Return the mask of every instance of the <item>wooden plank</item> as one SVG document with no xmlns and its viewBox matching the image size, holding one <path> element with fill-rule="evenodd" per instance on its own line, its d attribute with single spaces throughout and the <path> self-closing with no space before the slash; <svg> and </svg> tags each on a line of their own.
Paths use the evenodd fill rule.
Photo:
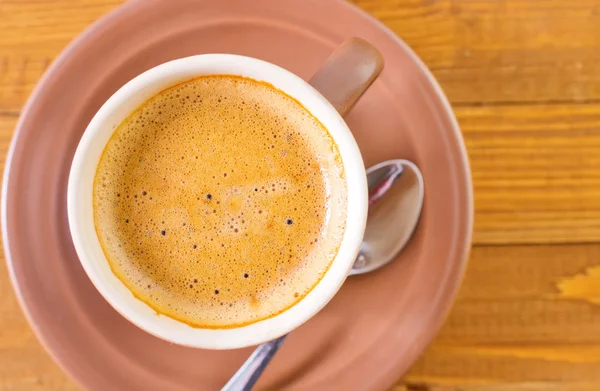
<svg viewBox="0 0 600 391">
<path fill-rule="evenodd" d="M 489 107 L 460 107 L 455 110 L 463 131 L 471 162 L 475 196 L 475 222 L 474 243 L 479 244 L 592 242 L 600 240 L 600 104 L 574 105 L 499 106 Z"/>
<path fill-rule="evenodd" d="M 454 105 L 487 104 L 520 104 L 530 102 L 587 102 L 600 100 L 600 52 L 596 49 L 600 43 L 597 27 L 600 23 L 600 4 L 594 0 L 563 1 L 559 0 L 353 0 L 357 5 L 381 20 L 410 45 L 433 71 Z M 121 0 L 8 1 L 4 0 L 0 7 L 0 111 L 18 111 L 42 73 L 65 45 L 92 22 L 119 4 Z"/>
<path fill-rule="evenodd" d="M 537 390 L 600 389 L 600 334 L 597 329 L 600 321 L 600 244 L 587 245 L 513 246 L 479 247 L 473 249 L 470 263 L 456 303 L 439 336 L 405 378 L 409 384 L 424 384 L 442 390 L 500 390 L 526 389 Z"/>
<path fill-rule="evenodd" d="M 437 339 L 405 378 L 407 390 L 419 390 L 418 385 L 427 384 L 426 391 L 481 391 L 600 390 L 600 372 L 596 371 L 600 363 L 600 307 L 596 303 L 600 296 L 600 244 L 583 245 L 514 246 L 478 247 L 473 249 L 471 260 L 455 306 Z M 75 389 L 43 353 L 18 308 L 7 279 L 5 267 L 0 269 L 0 389 L 33 390 L 51 389 L 66 390 Z"/>
<path fill-rule="evenodd" d="M 478 245 L 490 244 L 545 243 L 573 243 L 594 242 L 600 240 L 600 103 L 584 105 L 561 105 L 466 107 L 457 108 L 456 113 L 463 130 L 471 163 L 475 194 L 475 218 L 474 243 Z M 4 157 L 17 119 L 15 115 L 0 115 L 0 155 Z"/>
<path fill-rule="evenodd" d="M 353 0 L 356 4 L 382 21 L 409 44 L 432 70 L 452 102 L 456 105 L 491 103 L 555 102 L 599 100 L 600 96 L 600 52 L 596 49 L 600 43 L 598 28 L 600 21 L 600 3 L 594 0 L 397 0 Z"/>
<path fill-rule="evenodd" d="M 0 113 L 0 176 L 3 176 L 6 158 L 15 127 L 18 119 L 18 116 L 12 114 Z"/>
</svg>

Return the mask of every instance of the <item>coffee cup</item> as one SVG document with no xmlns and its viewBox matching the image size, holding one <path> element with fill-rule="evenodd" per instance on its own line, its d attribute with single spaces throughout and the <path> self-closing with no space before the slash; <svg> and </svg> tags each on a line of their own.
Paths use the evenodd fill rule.
<svg viewBox="0 0 600 391">
<path fill-rule="evenodd" d="M 354 38 L 347 41 L 329 57 L 308 83 L 290 72 L 273 64 L 249 57 L 227 54 L 206 54 L 173 60 L 146 71 L 123 86 L 108 99 L 92 119 L 83 135 L 73 159 L 68 186 L 68 218 L 74 245 L 82 266 L 95 287 L 111 306 L 139 328 L 170 342 L 192 347 L 212 349 L 233 349 L 259 344 L 288 333 L 312 317 L 327 304 L 340 288 L 347 276 L 359 251 L 365 229 L 368 206 L 368 193 L 364 164 L 356 142 L 342 117 L 350 109 L 381 71 L 383 63 L 378 51 L 362 39 Z M 337 253 L 321 279 L 300 301 L 277 315 L 244 326 L 227 328 L 208 328 L 196 327 L 158 313 L 132 293 L 113 272 L 103 250 L 96 231 L 93 210 L 93 194 L 94 178 L 102 153 L 116 129 L 135 109 L 164 89 L 202 75 L 234 75 L 267 83 L 293 98 L 308 110 L 328 131 L 338 148 L 346 178 L 347 194 L 346 227 Z"/>
</svg>

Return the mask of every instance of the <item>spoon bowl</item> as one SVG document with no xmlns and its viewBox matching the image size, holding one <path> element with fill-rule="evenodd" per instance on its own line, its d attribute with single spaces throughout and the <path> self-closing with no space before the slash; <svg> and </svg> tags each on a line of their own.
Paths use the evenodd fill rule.
<svg viewBox="0 0 600 391">
<path fill-rule="evenodd" d="M 369 190 L 369 209 L 366 229 L 359 253 L 349 275 L 354 275 L 367 273 L 380 268 L 391 262 L 406 245 L 411 237 L 418 223 L 423 204 L 424 194 L 424 182 L 421 172 L 415 164 L 407 160 L 397 159 L 383 162 L 371 167 L 367 170 L 367 179 Z M 384 202 L 378 202 L 384 195 L 388 201 Z"/>
</svg>

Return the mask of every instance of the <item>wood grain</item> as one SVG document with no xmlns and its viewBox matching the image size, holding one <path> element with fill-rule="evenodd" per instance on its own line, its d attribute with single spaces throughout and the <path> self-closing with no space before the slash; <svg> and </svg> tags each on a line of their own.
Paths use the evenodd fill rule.
<svg viewBox="0 0 600 391">
<path fill-rule="evenodd" d="M 600 244 L 584 245 L 505 246 L 477 247 L 473 249 L 470 265 L 456 303 L 442 331 L 424 356 L 413 368 L 406 378 L 409 383 L 451 387 L 452 391 L 475 390 L 552 389 L 569 390 L 600 389 L 600 334 L 597 327 L 600 323 L 599 288 L 600 278 L 597 273 L 587 274 L 586 270 L 597 270 L 600 265 Z"/>
<path fill-rule="evenodd" d="M 357 0 L 357 4 L 381 19 L 412 46 L 433 70 L 452 102 L 464 133 L 472 164 L 476 199 L 476 227 L 474 239 L 475 244 L 594 242 L 600 238 L 599 156 L 600 112 L 600 50 L 600 32 L 590 29 L 600 25 L 600 5 L 593 1 L 514 0 L 510 1 L 470 0 L 453 1 Z M 92 0 L 63 1 L 0 2 L 0 78 L 0 115 L 16 116 L 40 76 L 62 48 L 91 22 L 114 7 L 120 1 Z M 462 50 L 470 50 L 470 57 L 463 59 Z M 575 67 L 573 64 L 589 60 L 590 64 Z M 472 37 L 488 36 L 487 41 L 478 41 Z M 543 25 L 544 29 L 534 35 L 532 30 Z M 582 95 L 573 94 L 576 88 Z"/>
<path fill-rule="evenodd" d="M 600 3 L 594 0 L 391 0 L 354 0 L 355 3 L 381 20 L 408 43 L 424 60 L 441 83 L 454 105 L 501 103 L 515 104 L 549 102 L 583 102 L 600 99 L 600 53 L 596 49 L 600 43 L 598 24 L 600 20 Z"/>
<path fill-rule="evenodd" d="M 481 106 L 459 107 L 454 109 L 462 128 L 471 162 L 475 196 L 475 223 L 474 242 L 479 245 L 488 244 L 545 243 L 572 243 L 597 242 L 600 238 L 600 104 L 572 104 L 558 104 Z"/>
<path fill-rule="evenodd" d="M 519 243 L 572 243 L 597 242 L 600 238 L 600 103 L 580 105 L 570 104 L 519 106 L 482 106 L 460 107 L 454 109 L 462 128 L 470 159 L 475 193 L 475 220 L 474 241 L 476 245 Z M 16 123 L 17 116 L 0 114 L 0 153 L 6 150 L 10 133 Z"/>
<path fill-rule="evenodd" d="M 404 379 L 407 390 L 421 390 L 417 386 L 426 385 L 425 391 L 584 390 L 597 390 L 600 385 L 600 334 L 597 329 L 600 322 L 600 307 L 597 303 L 600 278 L 597 274 L 586 280 L 586 270 L 600 268 L 600 243 L 587 245 L 499 246 L 474 247 L 471 261 L 456 303 L 443 329 L 432 345 Z M 0 289 L 0 390 L 65 390 L 72 386 L 42 351 L 20 312 L 8 284 L 1 284 Z M 0 281 L 7 281 L 6 271 L 0 268 Z M 571 284 L 571 290 L 564 290 L 565 284 Z"/>
<path fill-rule="evenodd" d="M 510 104 L 572 102 L 582 103 L 600 100 L 600 35 L 597 27 L 600 23 L 600 3 L 594 0 L 356 0 L 352 1 L 382 21 L 409 44 L 433 71 L 454 105 Z M 18 111 L 41 74 L 51 61 L 68 42 L 92 22 L 119 4 L 121 0 L 58 0 L 54 1 L 4 0 L 0 4 L 0 99 L 0 110 Z"/>
<path fill-rule="evenodd" d="M 451 101 L 465 137 L 473 172 L 476 210 L 474 240 L 476 244 L 458 300 L 438 338 L 393 391 L 587 391 L 600 389 L 600 192 L 600 2 L 592 0 L 352 0 L 400 35 L 433 71 Z M 10 139 L 21 108 L 41 75 L 66 44 L 95 20 L 120 4 L 121 0 L 0 0 L 0 158 L 3 166 Z M 72 390 L 79 389 L 59 370 L 38 344 L 19 309 L 8 280 L 6 268 L 0 267 L 0 390 Z"/>
</svg>

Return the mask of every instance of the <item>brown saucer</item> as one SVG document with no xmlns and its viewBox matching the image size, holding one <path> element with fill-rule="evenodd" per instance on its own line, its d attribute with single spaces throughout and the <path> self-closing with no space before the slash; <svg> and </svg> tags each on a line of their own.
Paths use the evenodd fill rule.
<svg viewBox="0 0 600 391">
<path fill-rule="evenodd" d="M 411 243 L 394 263 L 376 273 L 351 278 L 330 304 L 313 319 L 292 334 L 256 388 L 263 390 L 384 390 L 394 383 L 420 354 L 440 327 L 461 279 L 469 248 L 472 225 L 472 198 L 468 164 L 461 136 L 446 100 L 425 67 L 405 45 L 381 24 L 342 0 L 136 0 L 109 14 L 73 42 L 52 65 L 31 97 L 20 120 L 7 163 L 2 205 L 4 240 L 11 277 L 22 306 L 36 334 L 60 366 L 86 388 L 93 390 L 218 390 L 250 353 L 250 349 L 231 351 L 203 351 L 172 345 L 141 331 L 117 314 L 94 289 L 76 257 L 68 230 L 66 212 L 66 189 L 68 172 L 77 143 L 89 120 L 102 103 L 129 79 L 151 67 L 171 59 L 200 53 L 221 52 L 249 55 L 278 64 L 308 79 L 332 50 L 350 35 L 364 37 L 383 52 L 386 63 L 383 73 L 347 118 L 368 165 L 391 158 L 408 158 L 418 163 L 425 177 L 426 195 L 421 223 Z"/>
</svg>

